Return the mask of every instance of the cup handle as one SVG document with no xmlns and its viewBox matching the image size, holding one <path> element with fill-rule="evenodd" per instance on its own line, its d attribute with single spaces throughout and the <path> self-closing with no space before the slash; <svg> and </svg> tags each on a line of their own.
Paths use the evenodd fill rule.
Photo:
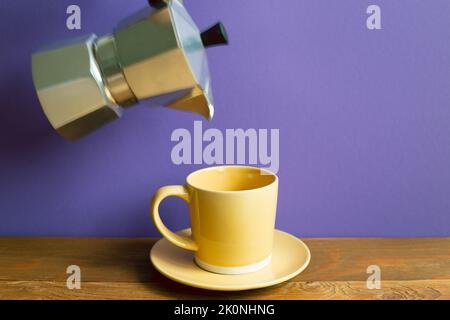
<svg viewBox="0 0 450 320">
<path fill-rule="evenodd" d="M 174 233 L 167 228 L 162 221 L 160 217 L 159 210 L 159 205 L 165 198 L 174 196 L 182 199 L 189 203 L 189 194 L 185 186 L 166 186 L 161 188 L 157 191 L 153 197 L 151 204 L 151 215 L 154 223 L 157 228 L 164 237 L 173 244 L 184 249 L 194 251 L 198 251 L 198 246 L 192 239 L 185 237 L 180 236 Z"/>
</svg>

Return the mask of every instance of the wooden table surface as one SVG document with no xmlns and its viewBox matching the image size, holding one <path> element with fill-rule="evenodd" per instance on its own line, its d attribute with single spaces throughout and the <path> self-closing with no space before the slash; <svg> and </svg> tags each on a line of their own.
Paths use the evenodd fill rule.
<svg viewBox="0 0 450 320">
<path fill-rule="evenodd" d="M 307 270 L 288 282 L 269 288 L 240 292 L 215 292 L 192 288 L 173 282 L 160 275 L 151 265 L 149 258 L 149 252 L 156 239 L 68 238 L 0 238 L 0 299 L 211 299 L 390 299 L 450 299 L 450 238 L 428 239 L 303 239 L 312 252 L 312 260 Z M 67 277 L 66 270 L 69 265 L 78 265 L 81 269 L 81 290 L 68 290 L 66 284 Z M 378 265 L 381 269 L 381 289 L 367 289 L 366 282 L 368 277 L 367 268 L 371 265 Z"/>
</svg>

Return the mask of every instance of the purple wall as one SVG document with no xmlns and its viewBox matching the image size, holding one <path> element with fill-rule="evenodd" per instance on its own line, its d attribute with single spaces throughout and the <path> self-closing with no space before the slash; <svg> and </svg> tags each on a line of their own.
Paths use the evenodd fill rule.
<svg viewBox="0 0 450 320">
<path fill-rule="evenodd" d="M 227 27 L 232 43 L 229 47 L 211 49 L 209 57 L 216 100 L 216 119 L 210 124 L 204 123 L 204 128 L 280 128 L 280 185 L 278 227 L 301 236 L 450 236 L 450 0 L 370 0 L 247 1 L 184 0 L 201 28 L 206 28 L 220 18 Z M 172 165 L 170 155 L 173 144 L 169 137 L 175 128 L 192 128 L 197 116 L 164 109 L 137 108 L 126 113 L 125 117 L 79 142 L 67 143 L 52 130 L 41 110 L 33 89 L 30 72 L 30 53 L 44 44 L 91 32 L 103 34 L 111 30 L 119 19 L 145 5 L 146 0 L 83 0 L 57 1 L 1 0 L 0 5 L 0 109 L 0 235 L 97 236 L 158 236 L 149 218 L 148 203 L 153 192 L 161 185 L 183 183 L 185 175 L 198 167 Z M 188 225 L 186 207 L 180 200 L 169 200 L 162 207 L 168 226 L 180 228 Z M 83 15 L 83 30 L 74 32 L 65 29 L 65 9 L 70 4 L 80 4 Z M 370 3 L 381 6 L 383 30 L 369 31 L 366 27 L 366 8 Z"/>
</svg>

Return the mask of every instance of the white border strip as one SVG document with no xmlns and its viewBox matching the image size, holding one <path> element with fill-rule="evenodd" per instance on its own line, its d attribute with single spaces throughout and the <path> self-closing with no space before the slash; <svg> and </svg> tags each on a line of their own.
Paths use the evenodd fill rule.
<svg viewBox="0 0 450 320">
<path fill-rule="evenodd" d="M 199 259 L 195 256 L 194 259 L 198 266 L 207 271 L 219 274 L 230 275 L 236 275 L 249 273 L 258 271 L 270 264 L 272 259 L 272 254 L 270 256 L 263 260 L 255 264 L 239 267 L 224 267 L 212 265 L 204 262 Z"/>
</svg>

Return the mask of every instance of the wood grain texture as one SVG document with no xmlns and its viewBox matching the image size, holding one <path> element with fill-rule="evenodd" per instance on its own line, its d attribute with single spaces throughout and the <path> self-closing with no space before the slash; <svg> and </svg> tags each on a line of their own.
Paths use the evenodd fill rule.
<svg viewBox="0 0 450 320">
<path fill-rule="evenodd" d="M 300 275 L 288 282 L 269 288 L 240 292 L 217 292 L 191 288 L 171 281 L 160 275 L 151 265 L 147 254 L 157 239 L 21 238 L 0 238 L 0 299 L 217 299 L 450 299 L 450 238 L 428 239 L 308 239 L 304 240 L 311 250 L 312 258 L 310 266 Z M 66 286 L 66 270 L 69 265 L 79 265 L 82 271 L 82 288 L 78 290 L 69 290 Z M 369 290 L 366 286 L 367 275 L 366 270 L 369 265 L 377 265 L 381 268 L 382 278 L 381 289 Z"/>
</svg>

